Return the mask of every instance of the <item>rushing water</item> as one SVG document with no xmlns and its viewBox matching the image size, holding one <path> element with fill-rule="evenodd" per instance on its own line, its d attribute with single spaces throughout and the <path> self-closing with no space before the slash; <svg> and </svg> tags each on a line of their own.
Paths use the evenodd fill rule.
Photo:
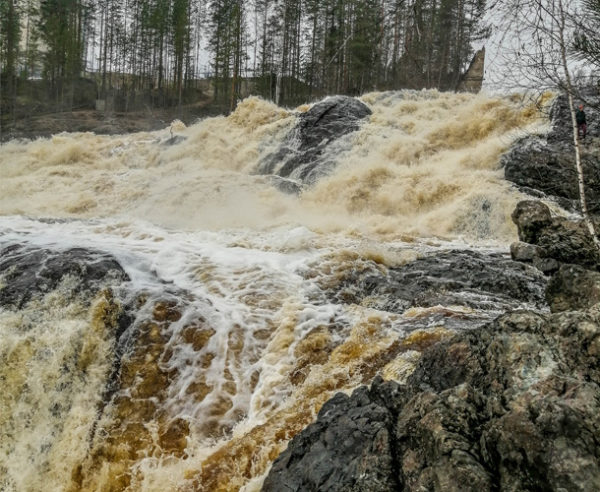
<svg viewBox="0 0 600 492">
<path fill-rule="evenodd" d="M 271 462 L 294 434 L 310 423 L 323 403 L 337 391 L 349 391 L 379 374 L 400 380 L 410 372 L 422 348 L 460 326 L 477 326 L 503 309 L 492 298 L 485 309 L 475 309 L 466 292 L 462 302 L 387 311 L 376 296 L 364 296 L 356 303 L 344 289 L 357 271 L 381 275 L 425 256 L 456 248 L 475 248 L 481 252 L 505 251 L 517 235 L 509 215 L 522 195 L 503 180 L 498 158 L 517 137 L 544 127 L 536 110 L 515 99 L 496 99 L 477 94 L 371 93 L 361 98 L 374 112 L 359 129 L 329 146 L 338 166 L 299 196 L 280 193 L 266 177 L 254 174 L 262 156 L 274 151 L 294 125 L 297 110 L 288 111 L 256 98 L 245 99 L 231 116 L 207 119 L 187 128 L 179 122 L 160 132 L 117 136 L 66 134 L 27 143 L 12 142 L 0 147 L 0 246 L 13 245 L 56 251 L 84 248 L 113 255 L 130 279 L 93 294 L 92 300 L 74 294 L 73 276 L 65 276 L 53 291 L 34 297 L 21 308 L 0 308 L 0 490 L 257 490 Z M 116 335 L 116 315 L 126 310 L 131 320 L 123 334 Z M 169 145 L 170 130 L 183 139 Z"/>
</svg>

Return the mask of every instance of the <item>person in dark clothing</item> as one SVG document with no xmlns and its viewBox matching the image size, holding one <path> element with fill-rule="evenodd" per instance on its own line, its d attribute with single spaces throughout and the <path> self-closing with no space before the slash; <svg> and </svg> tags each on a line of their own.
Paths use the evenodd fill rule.
<svg viewBox="0 0 600 492">
<path fill-rule="evenodd" d="M 576 113 L 576 117 L 578 137 L 585 139 L 587 131 L 587 126 L 586 117 L 585 113 L 583 109 L 583 105 L 580 105 Z"/>
</svg>

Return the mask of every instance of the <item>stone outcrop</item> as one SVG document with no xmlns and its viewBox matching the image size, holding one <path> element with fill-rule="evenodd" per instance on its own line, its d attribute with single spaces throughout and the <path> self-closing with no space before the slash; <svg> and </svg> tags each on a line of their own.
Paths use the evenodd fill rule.
<svg viewBox="0 0 600 492">
<path fill-rule="evenodd" d="M 600 489 L 600 447 L 596 444 L 600 433 L 600 310 L 581 313 L 573 312 L 546 316 L 528 311 L 517 311 L 504 315 L 485 328 L 462 333 L 429 349 L 405 385 L 375 379 L 370 388 L 360 387 L 350 397 L 340 394 L 323 406 L 316 421 L 291 441 L 286 451 L 275 461 L 263 487 L 263 492 L 316 490 L 365 492 L 405 490 L 474 491 L 510 490 L 588 491 Z"/>
<path fill-rule="evenodd" d="M 557 272 L 550 279 L 546 293 L 547 300 L 553 312 L 557 312 L 587 309 L 600 302 L 600 273 L 588 270 L 577 265 L 561 265 Z"/>
<path fill-rule="evenodd" d="M 306 112 L 299 115 L 297 123 L 295 127 L 286 138 L 282 146 L 274 153 L 265 157 L 257 170 L 259 174 L 274 175 L 284 178 L 292 179 L 302 184 L 312 184 L 320 176 L 327 174 L 335 164 L 335 152 L 330 152 L 332 143 L 349 133 L 356 131 L 364 119 L 371 114 L 371 110 L 364 104 L 357 99 L 345 96 L 329 97 L 313 106 Z M 287 187 L 282 190 L 287 192 Z"/>
<path fill-rule="evenodd" d="M 522 242 L 534 245 L 533 249 L 524 245 L 514 244 L 510 247 L 513 258 L 522 261 L 531 261 L 546 273 L 550 273 L 558 269 L 559 264 L 576 264 L 588 269 L 600 270 L 600 256 L 586 227 L 582 220 L 570 220 L 560 217 L 552 217 L 549 208 L 540 201 L 520 201 L 512 215 L 513 220 L 518 227 L 519 237 Z M 522 253 L 528 248 L 529 253 Z M 531 255 L 529 260 L 524 256 Z"/>
<path fill-rule="evenodd" d="M 524 191 L 538 197 L 545 196 L 553 198 L 563 207 L 573 210 L 579 209 L 579 193 L 574 158 L 572 124 L 565 94 L 556 97 L 550 115 L 552 130 L 546 135 L 530 135 L 516 142 L 502 160 L 506 179 L 516 184 Z M 595 88 L 582 91 L 583 100 L 577 100 L 576 104 L 584 102 L 588 123 L 588 136 L 581 144 L 581 158 L 585 181 L 586 196 L 589 210 L 595 214 L 600 214 L 600 148 L 597 144 L 597 139 L 600 135 L 600 96 Z"/>
<path fill-rule="evenodd" d="M 600 302 L 600 254 L 582 220 L 570 220 L 559 217 L 552 217 L 547 206 L 538 201 L 523 201 L 518 203 L 512 217 L 519 230 L 519 238 L 524 242 L 514 243 L 510 246 L 513 259 L 525 262 L 529 262 L 546 274 L 552 274 L 546 290 L 545 297 L 552 312 L 558 312 L 588 309 Z"/>
</svg>

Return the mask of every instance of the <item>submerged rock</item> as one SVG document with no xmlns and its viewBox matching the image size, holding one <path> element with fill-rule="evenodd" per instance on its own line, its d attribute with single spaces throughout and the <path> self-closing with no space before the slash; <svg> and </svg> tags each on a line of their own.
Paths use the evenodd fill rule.
<svg viewBox="0 0 600 492">
<path fill-rule="evenodd" d="M 273 465 L 263 485 L 263 492 L 316 490 L 366 492 L 403 490 L 470 491 L 517 490 L 600 490 L 600 454 L 597 441 L 600 430 L 600 310 L 583 313 L 565 313 L 545 316 L 529 311 L 516 311 L 503 316 L 484 328 L 462 333 L 429 349 L 405 385 L 375 379 L 370 388 L 359 388 L 350 397 L 340 394 L 323 406 L 316 422 L 295 437 Z"/>
<path fill-rule="evenodd" d="M 268 177 L 270 184 L 281 191 L 285 193 L 292 194 L 298 194 L 302 191 L 303 187 L 301 183 L 297 181 L 291 179 L 283 178 L 279 176 L 275 175 L 269 175 Z"/>
<path fill-rule="evenodd" d="M 316 104 L 306 112 L 299 116 L 296 126 L 286 138 L 284 144 L 274 153 L 266 157 L 259 166 L 258 173 L 270 175 L 274 174 L 281 177 L 292 179 L 304 184 L 312 184 L 321 176 L 325 175 L 335 164 L 336 152 L 330 152 L 332 143 L 341 137 L 358 129 L 362 120 L 371 114 L 371 110 L 364 104 L 357 99 L 345 96 L 334 96 Z"/>
</svg>

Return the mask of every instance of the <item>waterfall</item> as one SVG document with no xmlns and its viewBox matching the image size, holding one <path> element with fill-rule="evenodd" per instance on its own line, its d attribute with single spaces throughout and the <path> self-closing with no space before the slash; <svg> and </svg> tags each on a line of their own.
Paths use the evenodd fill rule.
<svg viewBox="0 0 600 492">
<path fill-rule="evenodd" d="M 401 381 L 413 368 L 421 350 L 457 330 L 479 326 L 510 307 L 543 305 L 543 278 L 538 272 L 510 261 L 505 253 L 517 234 L 509 215 L 523 195 L 501 177 L 500 157 L 518 137 L 547 129 L 536 109 L 515 98 L 493 98 L 485 95 L 403 91 L 365 94 L 360 100 L 372 111 L 353 131 L 324 144 L 320 157 L 327 165 L 297 194 L 282 193 L 261 170 L 266 160 L 289 146 L 297 120 L 311 108 L 283 109 L 257 98 L 245 99 L 229 117 L 208 118 L 188 127 L 178 122 L 159 132 L 124 135 L 62 134 L 29 142 L 13 141 L 0 147 L 0 377 L 0 489 L 5 491 L 46 490 L 258 490 L 270 465 L 292 437 L 312 421 L 324 402 L 340 391 L 348 393 L 377 374 Z"/>
</svg>

